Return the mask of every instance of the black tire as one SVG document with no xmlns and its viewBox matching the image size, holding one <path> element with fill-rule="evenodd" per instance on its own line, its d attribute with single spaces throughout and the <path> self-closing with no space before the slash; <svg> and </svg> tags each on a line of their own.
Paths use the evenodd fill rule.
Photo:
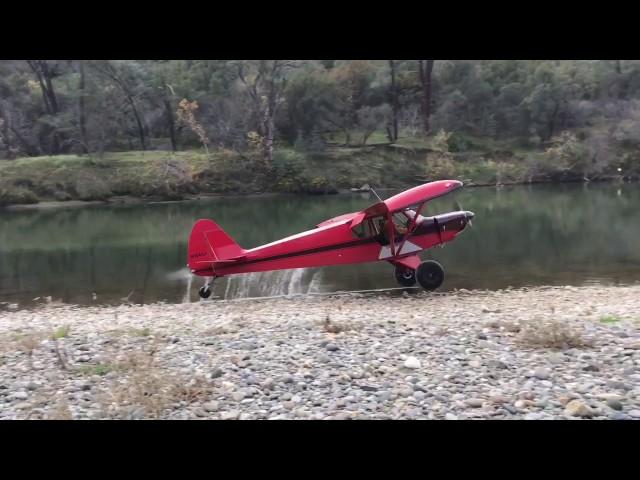
<svg viewBox="0 0 640 480">
<path fill-rule="evenodd" d="M 395 272 L 394 270 L 395 277 L 398 283 L 402 286 L 407 287 L 413 287 L 416 283 L 416 271 L 414 270 L 399 266 L 395 266 Z"/>
<path fill-rule="evenodd" d="M 416 271 L 417 281 L 424 289 L 429 291 L 434 290 L 441 286 L 444 280 L 444 269 L 438 262 L 431 260 L 421 262 Z"/>
<path fill-rule="evenodd" d="M 205 299 L 210 297 L 212 292 L 209 286 L 205 285 L 200 288 L 198 293 L 201 298 Z"/>
</svg>

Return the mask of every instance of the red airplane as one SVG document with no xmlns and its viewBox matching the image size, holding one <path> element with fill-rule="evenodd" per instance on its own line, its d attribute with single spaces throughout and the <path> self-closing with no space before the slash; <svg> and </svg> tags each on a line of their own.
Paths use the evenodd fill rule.
<svg viewBox="0 0 640 480">
<path fill-rule="evenodd" d="M 441 180 L 417 186 L 371 206 L 364 210 L 335 217 L 318 224 L 315 228 L 271 243 L 247 250 L 242 248 L 212 220 L 202 219 L 195 222 L 190 235 L 188 249 L 188 266 L 192 274 L 206 277 L 205 283 L 199 290 L 200 297 L 207 298 L 211 295 L 211 285 L 216 278 L 236 274 L 265 271 L 381 261 L 387 261 L 394 265 L 396 278 L 400 285 L 407 287 L 415 285 L 416 281 L 426 290 L 433 290 L 439 287 L 444 279 L 444 270 L 438 262 L 431 260 L 421 262 L 418 254 L 422 251 L 451 241 L 471 223 L 475 213 L 461 210 L 429 217 L 420 214 L 425 204 L 432 199 L 445 195 L 462 187 L 462 182 L 453 180 Z"/>
</svg>

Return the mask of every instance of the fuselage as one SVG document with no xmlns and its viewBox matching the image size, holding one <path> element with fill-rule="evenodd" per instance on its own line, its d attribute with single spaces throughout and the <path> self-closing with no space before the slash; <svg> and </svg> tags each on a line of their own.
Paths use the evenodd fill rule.
<svg viewBox="0 0 640 480">
<path fill-rule="evenodd" d="M 264 245 L 245 251 L 241 259 L 236 261 L 213 263 L 210 269 L 197 271 L 197 275 L 215 276 L 286 269 L 315 267 L 398 259 L 417 254 L 421 251 L 451 241 L 463 230 L 473 216 L 472 212 L 456 211 L 450 213 L 429 217 L 420 216 L 408 233 L 402 234 L 394 230 L 393 243 L 389 237 L 379 230 L 375 231 L 377 218 L 367 219 L 370 228 L 352 228 L 351 221 L 357 213 L 345 215 L 324 223 L 313 229 Z M 411 224 L 412 215 L 408 214 L 407 223 Z"/>
</svg>

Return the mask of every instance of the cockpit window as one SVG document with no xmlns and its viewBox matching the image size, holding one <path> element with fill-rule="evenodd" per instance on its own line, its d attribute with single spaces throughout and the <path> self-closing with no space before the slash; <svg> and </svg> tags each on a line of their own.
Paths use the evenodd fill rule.
<svg viewBox="0 0 640 480">
<path fill-rule="evenodd" d="M 400 228 L 407 229 L 410 222 L 410 218 L 404 213 L 406 212 L 398 212 L 394 214 L 393 215 L 393 220 L 396 227 L 396 229 Z"/>
</svg>

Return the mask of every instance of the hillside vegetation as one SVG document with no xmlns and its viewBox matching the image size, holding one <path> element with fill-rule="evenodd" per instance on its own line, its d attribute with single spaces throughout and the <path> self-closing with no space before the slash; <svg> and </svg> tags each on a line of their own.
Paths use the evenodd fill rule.
<svg viewBox="0 0 640 480">
<path fill-rule="evenodd" d="M 104 199 L 122 195 L 171 199 L 202 193 L 220 194 L 270 191 L 324 193 L 369 184 L 381 187 L 400 187 L 438 178 L 458 178 L 474 184 L 492 184 L 549 181 L 589 181 L 637 178 L 640 165 L 640 61 L 546 61 L 340 60 L 332 61 L 270 60 L 248 61 L 210 60 L 9 60 L 0 62 L 0 204 L 27 203 L 41 200 Z"/>
</svg>

